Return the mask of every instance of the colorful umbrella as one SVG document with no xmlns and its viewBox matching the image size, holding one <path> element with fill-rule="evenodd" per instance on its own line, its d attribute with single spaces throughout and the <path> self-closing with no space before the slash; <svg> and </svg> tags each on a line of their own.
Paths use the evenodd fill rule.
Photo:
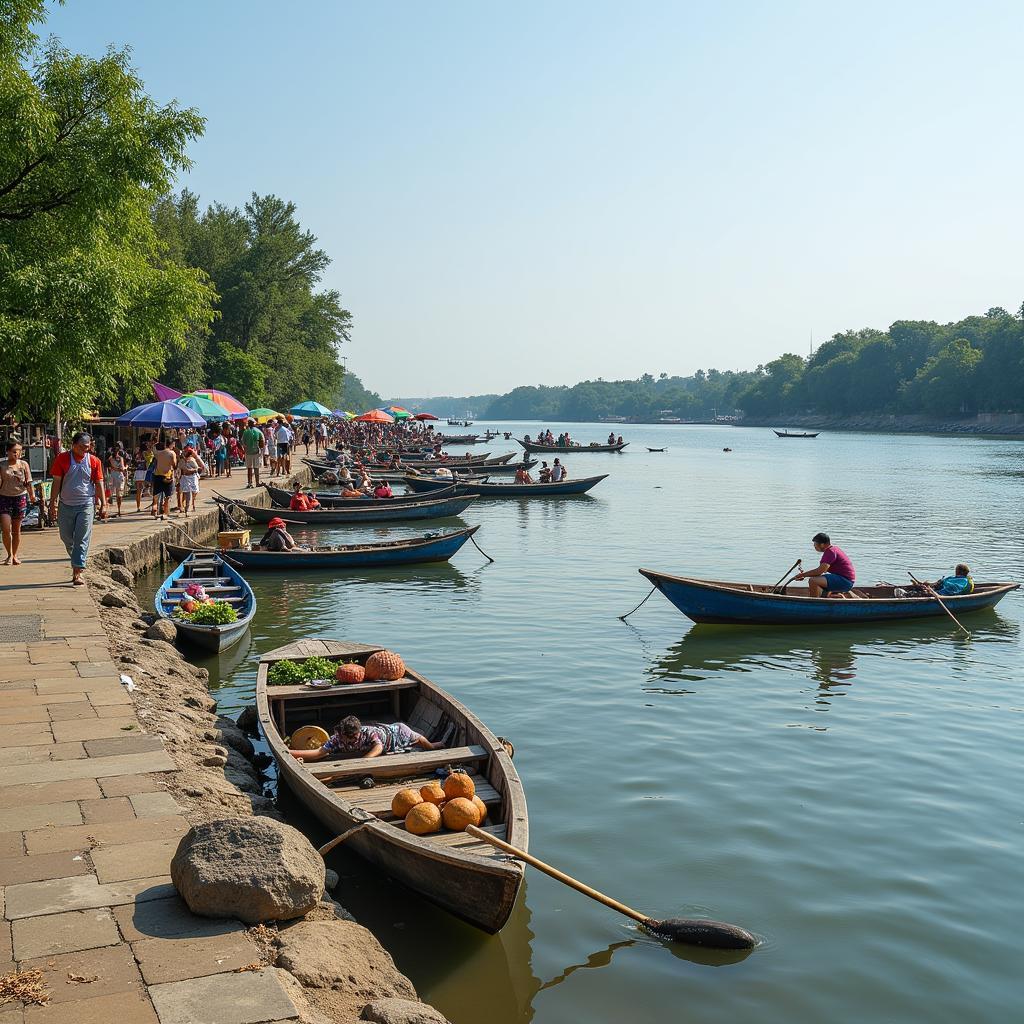
<svg viewBox="0 0 1024 1024">
<path fill-rule="evenodd" d="M 292 407 L 289 411 L 292 414 L 299 417 L 329 417 L 331 414 L 331 410 L 315 401 L 309 400 Z"/>
<path fill-rule="evenodd" d="M 269 408 L 259 408 L 250 410 L 249 415 L 259 423 L 265 423 L 271 420 L 279 418 L 284 418 L 283 414 Z"/>
<path fill-rule="evenodd" d="M 218 404 L 205 397 L 193 394 L 184 396 L 174 400 L 175 404 L 188 408 L 208 421 L 223 421 L 229 418 L 226 410 Z"/>
<path fill-rule="evenodd" d="M 117 418 L 118 425 L 128 425 L 136 427 L 172 427 L 205 426 L 207 421 L 187 407 L 171 401 L 159 401 L 136 406 Z"/>
<path fill-rule="evenodd" d="M 421 421 L 434 421 L 438 420 L 438 417 L 432 414 L 428 413 L 419 413 L 414 416 L 414 419 Z"/>
<path fill-rule="evenodd" d="M 151 383 L 156 401 L 170 401 L 182 397 L 183 393 L 151 379 Z"/>
<path fill-rule="evenodd" d="M 249 414 L 249 409 L 242 403 L 228 393 L 214 389 L 197 389 L 193 394 L 211 401 L 224 409 L 231 420 L 245 419 Z"/>
<path fill-rule="evenodd" d="M 391 415 L 384 411 L 379 409 L 375 409 L 355 417 L 354 420 L 357 422 L 394 423 L 394 419 Z"/>
<path fill-rule="evenodd" d="M 395 406 L 390 406 L 384 411 L 388 412 L 393 416 L 395 420 L 403 420 L 411 418 L 412 414 L 407 410 L 402 407 Z"/>
</svg>

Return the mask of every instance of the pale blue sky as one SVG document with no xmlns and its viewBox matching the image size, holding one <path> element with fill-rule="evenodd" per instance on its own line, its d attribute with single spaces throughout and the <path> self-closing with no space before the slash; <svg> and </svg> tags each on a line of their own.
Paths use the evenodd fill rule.
<svg viewBox="0 0 1024 1024">
<path fill-rule="evenodd" d="M 1017 3 L 609 3 L 602 0 L 518 4 L 229 0 L 68 0 L 46 26 L 72 49 L 98 54 L 108 43 L 131 45 L 139 71 L 153 97 L 199 107 L 209 122 L 186 184 L 207 202 L 243 203 L 252 189 L 291 199 L 334 261 L 327 278 L 356 318 L 347 364 L 382 395 L 502 392 L 518 385 L 750 367 L 849 327 L 884 326 L 899 318 L 950 320 L 1000 304 L 1015 309 L 1024 298 L 1020 250 L 1024 140 L 1019 121 L 1024 75 L 1024 5 Z"/>
</svg>

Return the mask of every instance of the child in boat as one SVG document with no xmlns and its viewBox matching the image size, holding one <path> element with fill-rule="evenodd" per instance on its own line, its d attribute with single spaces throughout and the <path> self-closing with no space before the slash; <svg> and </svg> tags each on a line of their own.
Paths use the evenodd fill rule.
<svg viewBox="0 0 1024 1024">
<path fill-rule="evenodd" d="M 328 741 L 317 750 L 289 750 L 292 756 L 303 761 L 314 761 L 341 755 L 360 755 L 366 759 L 396 752 L 409 747 L 417 747 L 424 750 L 437 750 L 443 747 L 442 743 L 434 743 L 402 722 L 363 725 L 357 717 L 349 715 L 340 721 Z"/>
<path fill-rule="evenodd" d="M 933 589 L 941 596 L 957 596 L 971 593 L 975 587 L 969 568 L 966 564 L 961 563 L 956 565 L 954 575 L 941 578 L 932 585 Z"/>
</svg>

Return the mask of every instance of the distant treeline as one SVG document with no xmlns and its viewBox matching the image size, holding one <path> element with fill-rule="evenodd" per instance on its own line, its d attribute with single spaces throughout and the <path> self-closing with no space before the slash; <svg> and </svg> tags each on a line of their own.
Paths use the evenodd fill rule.
<svg viewBox="0 0 1024 1024">
<path fill-rule="evenodd" d="M 945 326 L 931 321 L 897 321 L 886 331 L 867 329 L 836 334 L 809 357 L 788 353 L 751 371 L 700 370 L 690 377 L 646 374 L 635 380 L 607 381 L 599 379 L 568 386 L 519 387 L 495 399 L 478 414 L 485 419 L 536 419 L 544 421 L 592 421 L 608 415 L 653 422 L 670 416 L 690 421 L 735 414 L 763 417 L 801 413 L 840 415 L 871 413 L 919 413 L 957 417 L 982 412 L 1024 412 L 1024 306 L 1014 315 L 999 307 Z"/>
</svg>

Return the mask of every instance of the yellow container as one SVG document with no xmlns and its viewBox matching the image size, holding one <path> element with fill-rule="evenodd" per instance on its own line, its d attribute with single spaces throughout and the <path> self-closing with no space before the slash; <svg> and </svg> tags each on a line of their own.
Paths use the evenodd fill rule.
<svg viewBox="0 0 1024 1024">
<path fill-rule="evenodd" d="M 228 550 L 248 546 L 250 542 L 250 530 L 244 529 L 244 530 L 224 531 L 218 532 L 218 547 L 222 550 Z"/>
</svg>

